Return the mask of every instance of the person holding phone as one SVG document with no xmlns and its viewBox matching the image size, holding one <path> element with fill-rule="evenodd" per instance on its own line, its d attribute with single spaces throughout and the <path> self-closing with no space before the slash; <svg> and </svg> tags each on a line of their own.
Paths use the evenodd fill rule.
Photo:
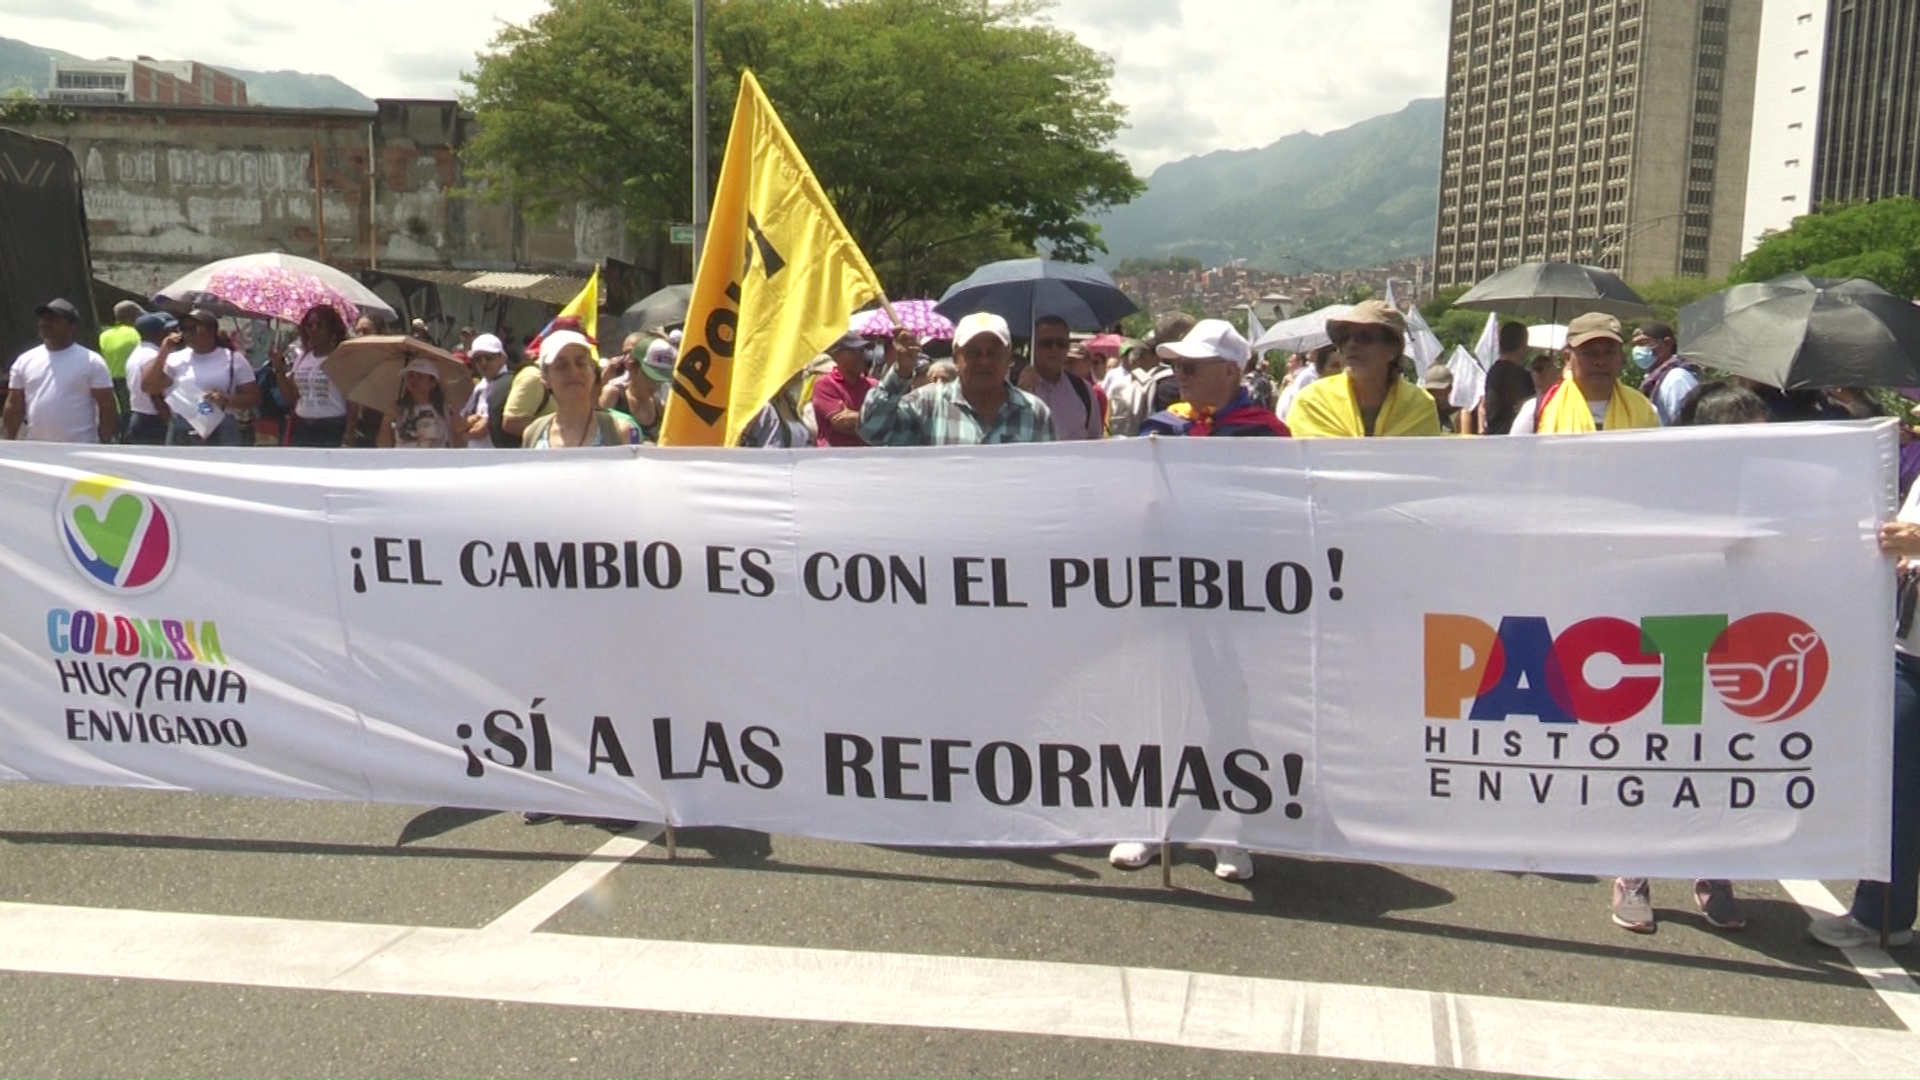
<svg viewBox="0 0 1920 1080">
<path fill-rule="evenodd" d="M 206 309 L 195 309 L 186 316 L 179 329 L 162 340 L 160 352 L 143 373 L 141 390 L 149 394 L 167 396 L 177 383 L 186 382 L 194 388 L 204 411 L 209 408 L 221 414 L 217 424 L 203 437 L 176 408 L 167 435 L 167 445 L 243 446 L 243 429 L 233 411 L 248 409 L 258 405 L 260 390 L 251 367 L 238 355 L 220 343 L 218 318 Z"/>
</svg>

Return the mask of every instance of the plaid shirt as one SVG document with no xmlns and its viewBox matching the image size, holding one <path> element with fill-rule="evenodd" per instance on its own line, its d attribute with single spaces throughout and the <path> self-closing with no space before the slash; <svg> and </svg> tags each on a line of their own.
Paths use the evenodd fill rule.
<svg viewBox="0 0 1920 1080">
<path fill-rule="evenodd" d="M 1007 383 L 1007 400 L 995 417 L 983 418 L 964 399 L 957 380 L 915 388 L 892 367 L 867 396 L 861 411 L 859 435 L 871 446 L 971 445 L 1055 441 L 1054 426 L 1048 406 L 1038 398 Z"/>
</svg>

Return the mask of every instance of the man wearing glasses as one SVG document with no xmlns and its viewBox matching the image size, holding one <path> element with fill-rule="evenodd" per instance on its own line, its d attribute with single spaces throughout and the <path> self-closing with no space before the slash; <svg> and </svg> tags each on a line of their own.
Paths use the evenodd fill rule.
<svg viewBox="0 0 1920 1080">
<path fill-rule="evenodd" d="M 1035 322 L 1031 372 L 1022 379 L 1021 386 L 1045 402 L 1051 412 L 1055 435 L 1059 441 L 1100 439 L 1104 433 L 1104 420 L 1089 383 L 1065 369 L 1072 344 L 1068 324 L 1057 316 L 1044 316 Z"/>
</svg>

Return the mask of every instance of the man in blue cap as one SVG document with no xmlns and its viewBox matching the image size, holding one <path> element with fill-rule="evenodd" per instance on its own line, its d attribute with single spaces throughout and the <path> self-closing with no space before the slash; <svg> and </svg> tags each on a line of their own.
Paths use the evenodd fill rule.
<svg viewBox="0 0 1920 1080">
<path fill-rule="evenodd" d="M 128 421 L 124 442 L 135 445 L 164 445 L 170 412 L 163 399 L 139 389 L 147 367 L 159 354 L 161 342 L 177 328 L 177 320 L 165 311 L 139 315 L 132 324 L 140 339 L 126 360 L 126 381 L 132 389 L 129 395 L 127 415 Z"/>
</svg>

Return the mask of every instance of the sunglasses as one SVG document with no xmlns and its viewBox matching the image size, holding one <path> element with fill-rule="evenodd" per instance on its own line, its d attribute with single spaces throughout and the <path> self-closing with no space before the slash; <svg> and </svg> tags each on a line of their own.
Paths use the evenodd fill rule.
<svg viewBox="0 0 1920 1080">
<path fill-rule="evenodd" d="M 1349 332 L 1342 336 L 1338 344 L 1342 346 L 1350 343 L 1365 346 L 1391 343 L 1394 339 L 1383 331 L 1373 330 L 1360 330 Z"/>
<path fill-rule="evenodd" d="M 1035 346 L 1045 348 L 1068 348 L 1071 343 L 1069 338 L 1061 337 L 1044 337 L 1035 339 Z"/>
</svg>

